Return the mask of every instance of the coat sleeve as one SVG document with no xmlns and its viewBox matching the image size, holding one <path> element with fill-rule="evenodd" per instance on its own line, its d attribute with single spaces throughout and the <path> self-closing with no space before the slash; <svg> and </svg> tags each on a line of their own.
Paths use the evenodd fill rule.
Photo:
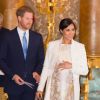
<svg viewBox="0 0 100 100">
<path fill-rule="evenodd" d="M 6 35 L 4 39 L 3 37 L 3 39 L 0 46 L 0 69 L 8 76 L 6 77 L 12 78 L 14 74 L 12 70 L 8 67 L 7 62 L 8 58 L 7 57 L 8 50 L 7 52 L 8 43 L 7 45 L 8 41 L 6 40 L 8 40 Z"/>
<path fill-rule="evenodd" d="M 43 40 L 42 36 L 40 36 L 39 44 L 38 55 L 37 59 L 38 57 L 37 61 L 37 65 L 35 69 L 35 71 L 39 74 L 41 74 L 43 66 L 44 58 L 44 49 Z"/>
<path fill-rule="evenodd" d="M 78 56 L 77 56 L 75 61 L 73 61 L 72 67 L 73 65 L 72 69 L 73 73 L 80 75 L 87 75 L 88 73 L 88 67 L 87 60 L 86 51 L 84 45 L 80 45 L 78 53 Z"/>
<path fill-rule="evenodd" d="M 48 45 L 48 49 L 47 47 L 46 55 L 44 63 L 43 68 L 41 75 L 40 81 L 37 91 L 43 91 L 48 77 L 49 71 L 50 62 L 51 54 L 51 47 L 49 43 Z"/>
</svg>

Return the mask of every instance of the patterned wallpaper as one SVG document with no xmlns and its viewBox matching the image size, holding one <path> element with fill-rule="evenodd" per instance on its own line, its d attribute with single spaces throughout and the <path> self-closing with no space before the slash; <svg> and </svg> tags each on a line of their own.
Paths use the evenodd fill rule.
<svg viewBox="0 0 100 100">
<path fill-rule="evenodd" d="M 9 0 L 3 0 L 5 1 L 2 3 L 7 2 L 5 3 L 4 16 L 5 20 L 4 21 L 4 26 L 10 29 L 12 29 L 17 25 L 17 21 L 15 13 L 17 8 L 25 3 L 25 5 L 27 5 L 32 8 L 35 13 L 35 21 L 33 25 L 32 29 L 38 32 L 43 35 L 44 41 L 47 37 L 48 33 L 48 23 L 47 14 L 40 14 L 39 10 L 37 8 L 36 1 L 38 0 L 10 0 L 12 2 L 7 1 Z M 62 13 L 58 13 L 56 14 L 54 19 L 55 23 L 54 28 L 54 35 L 52 32 L 49 34 L 52 34 L 52 39 L 58 38 L 60 36 L 59 31 L 59 24 L 60 20 L 64 18 L 69 17 L 73 19 L 77 26 L 77 34 L 76 32 L 77 36 L 76 38 L 78 41 L 79 27 L 79 6 L 80 0 L 65 0 L 63 12 Z M 62 0 L 57 0 L 57 2 L 58 2 Z M 59 11 L 60 9 L 61 8 L 56 9 Z M 52 18 L 52 13 L 51 16 Z M 58 4 L 59 6 L 59 3 Z"/>
<path fill-rule="evenodd" d="M 55 34 L 53 34 L 52 38 L 53 40 L 55 36 L 57 39 L 60 35 L 59 34 L 59 23 L 61 19 L 68 17 L 72 18 L 76 24 L 77 28 L 77 30 L 76 34 L 77 34 L 76 38 L 78 41 L 79 27 L 79 0 L 66 0 L 64 7 L 64 9 L 62 13 L 59 13 L 55 15 L 55 19 L 53 20 L 55 20 L 55 24 L 54 31 Z M 33 30 L 34 30 L 40 33 L 40 35 L 41 33 L 44 39 L 45 40 L 47 36 L 48 32 L 47 23 L 48 23 L 47 16 L 46 14 L 40 14 L 39 11 L 36 6 L 36 0 L 33 0 L 33 3 L 32 0 L 25 0 L 25 4 L 31 7 L 33 10 L 35 14 L 35 21 L 33 26 Z M 52 15 L 51 16 L 52 18 Z"/>
</svg>

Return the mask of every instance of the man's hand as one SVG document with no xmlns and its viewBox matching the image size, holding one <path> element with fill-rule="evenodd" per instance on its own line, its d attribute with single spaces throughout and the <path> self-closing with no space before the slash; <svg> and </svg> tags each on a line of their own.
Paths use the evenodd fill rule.
<svg viewBox="0 0 100 100">
<path fill-rule="evenodd" d="M 40 75 L 36 72 L 32 72 L 34 73 L 32 74 L 34 79 L 36 80 L 36 83 L 39 83 L 40 79 Z"/>
<path fill-rule="evenodd" d="M 15 74 L 12 79 L 13 81 L 14 79 L 15 83 L 17 83 L 19 85 L 23 85 L 24 83 L 24 81 L 19 75 Z"/>
</svg>

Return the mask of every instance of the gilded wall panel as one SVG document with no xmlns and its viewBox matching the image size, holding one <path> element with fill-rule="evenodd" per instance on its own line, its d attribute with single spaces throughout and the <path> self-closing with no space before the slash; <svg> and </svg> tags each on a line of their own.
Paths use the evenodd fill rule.
<svg viewBox="0 0 100 100">
<path fill-rule="evenodd" d="M 5 8 L 3 12 L 4 16 L 4 26 L 10 29 L 14 29 L 12 28 L 16 27 L 17 23 L 16 13 L 16 9 L 24 4 L 24 0 L 4 0 L 5 4 Z"/>
<path fill-rule="evenodd" d="M 66 0 L 66 2 L 64 6 L 63 12 L 62 13 L 58 13 L 56 14 L 54 19 L 55 21 L 54 34 L 50 33 L 52 34 L 52 39 L 58 38 L 59 36 L 59 23 L 61 19 L 68 17 L 72 18 L 75 22 L 77 26 L 78 31 L 77 29 L 77 35 L 76 39 L 78 39 L 79 29 L 79 0 Z M 35 2 L 31 2 L 33 1 L 31 0 L 25 0 L 25 4 L 29 6 L 34 10 L 35 14 L 35 21 L 33 27 L 33 29 L 37 31 L 43 35 L 44 41 L 46 38 L 48 33 L 48 29 L 47 26 L 48 28 L 48 23 L 47 14 L 40 14 L 40 13 L 36 6 L 36 0 L 33 0 Z"/>
<path fill-rule="evenodd" d="M 80 33 L 81 31 L 80 37 L 80 41 L 86 45 L 87 55 L 90 56 L 95 56 L 99 57 L 98 56 L 100 57 L 100 45 L 99 47 L 100 43 L 100 10 L 99 8 L 100 0 L 87 0 L 89 1 L 85 0 L 81 0 L 80 3 Z"/>
</svg>

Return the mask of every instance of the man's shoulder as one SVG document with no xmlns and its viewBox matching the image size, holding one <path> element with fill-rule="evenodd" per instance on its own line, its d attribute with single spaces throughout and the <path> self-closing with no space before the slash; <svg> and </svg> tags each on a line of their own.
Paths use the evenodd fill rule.
<svg viewBox="0 0 100 100">
<path fill-rule="evenodd" d="M 13 29 L 9 31 L 10 33 L 15 32 L 17 32 L 17 27 L 13 28 Z"/>
<path fill-rule="evenodd" d="M 35 31 L 31 30 L 29 30 L 29 33 L 36 36 L 43 36 L 41 34 Z"/>
<path fill-rule="evenodd" d="M 4 27 L 3 26 L 2 30 L 7 31 L 9 31 L 9 29 L 8 29 Z"/>
<path fill-rule="evenodd" d="M 3 26 L 0 30 L 0 34 L 4 34 L 9 32 L 9 29 L 8 29 L 4 27 Z"/>
<path fill-rule="evenodd" d="M 35 31 L 29 30 L 29 33 L 32 38 L 37 39 L 42 39 L 42 35 L 39 33 Z"/>
<path fill-rule="evenodd" d="M 8 30 L 4 36 L 5 39 L 8 40 L 12 40 L 15 36 L 16 32 L 17 34 L 17 29 L 15 28 L 11 30 Z"/>
</svg>

